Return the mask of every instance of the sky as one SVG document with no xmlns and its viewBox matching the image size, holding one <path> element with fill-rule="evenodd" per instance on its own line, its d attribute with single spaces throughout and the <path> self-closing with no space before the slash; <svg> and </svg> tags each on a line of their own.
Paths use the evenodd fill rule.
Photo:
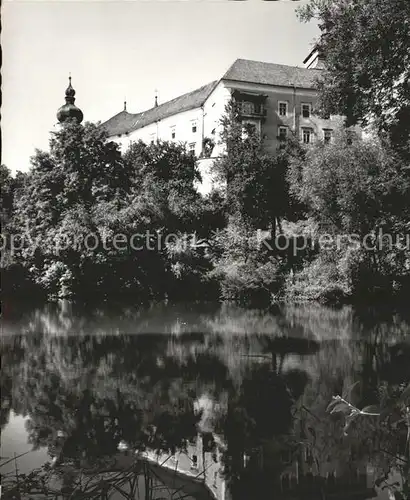
<svg viewBox="0 0 410 500">
<path fill-rule="evenodd" d="M 134 113 L 152 107 L 156 88 L 161 103 L 220 78 L 234 61 L 239 58 L 301 66 L 319 32 L 315 23 L 303 24 L 297 19 L 295 8 L 309 0 L 294 2 L 287 0 L 266 2 L 261 0 L 234 1 L 220 0 L 132 0 L 103 1 L 87 0 L 80 1 L 66 0 L 40 1 L 4 0 L 2 7 L 2 27 L 1 40 L 3 55 L 2 78 L 2 162 L 13 171 L 30 169 L 30 159 L 36 148 L 47 150 L 50 133 L 56 122 L 56 111 L 64 102 L 64 95 L 70 72 L 76 93 L 76 105 L 82 109 L 85 121 L 104 121 L 122 110 L 126 98 L 128 111 Z"/>
</svg>

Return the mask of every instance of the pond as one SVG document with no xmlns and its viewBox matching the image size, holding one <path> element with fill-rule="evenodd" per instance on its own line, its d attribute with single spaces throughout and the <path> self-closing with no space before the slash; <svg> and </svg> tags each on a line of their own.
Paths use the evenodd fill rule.
<svg viewBox="0 0 410 500">
<path fill-rule="evenodd" d="M 0 349 L 2 359 L 1 464 L 4 498 L 92 498 L 197 499 L 240 500 L 262 498 L 294 499 L 405 498 L 409 472 L 409 445 L 410 319 L 407 312 L 381 308 L 355 309 L 349 306 L 333 309 L 316 305 L 276 307 L 269 312 L 243 309 L 230 304 L 157 304 L 146 307 L 85 306 L 64 302 L 39 306 L 4 303 Z"/>
</svg>

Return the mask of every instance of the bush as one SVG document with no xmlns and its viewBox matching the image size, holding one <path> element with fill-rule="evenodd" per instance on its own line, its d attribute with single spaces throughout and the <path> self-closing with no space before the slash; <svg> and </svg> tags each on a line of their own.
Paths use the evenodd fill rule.
<svg viewBox="0 0 410 500">
<path fill-rule="evenodd" d="M 282 285 L 285 269 L 284 261 L 270 256 L 259 240 L 256 231 L 240 222 L 231 220 L 226 229 L 219 231 L 212 241 L 214 252 L 214 268 L 209 275 L 219 280 L 221 299 L 235 301 L 242 305 L 268 306 L 275 300 L 279 293 Z"/>
<path fill-rule="evenodd" d="M 333 304 L 345 301 L 351 295 L 351 289 L 347 276 L 342 273 L 337 258 L 333 255 L 322 253 L 311 262 L 307 263 L 301 270 L 294 273 L 290 273 L 286 278 L 283 291 L 283 297 L 286 301 L 297 302 L 316 301 L 327 304 Z"/>
</svg>

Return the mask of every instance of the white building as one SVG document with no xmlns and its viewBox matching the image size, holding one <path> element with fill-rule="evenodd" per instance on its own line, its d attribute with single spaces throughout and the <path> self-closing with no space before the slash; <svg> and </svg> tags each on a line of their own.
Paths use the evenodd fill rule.
<svg viewBox="0 0 410 500">
<path fill-rule="evenodd" d="M 225 107 L 233 95 L 241 104 L 242 122 L 254 125 L 263 138 L 267 150 L 276 151 L 281 141 L 292 132 L 306 144 L 319 140 L 330 141 L 334 130 L 340 121 L 340 117 L 332 117 L 328 120 L 324 120 L 315 115 L 314 110 L 317 101 L 316 82 L 322 71 L 321 59 L 314 50 L 304 61 L 307 66 L 303 68 L 241 59 L 236 60 L 221 78 L 170 101 L 155 106 L 145 111 L 137 113 L 128 113 L 125 104 L 123 110 L 102 124 L 110 139 L 120 143 L 124 151 L 131 142 L 141 140 L 149 144 L 158 141 L 173 141 L 185 143 L 187 148 L 195 154 L 204 180 L 201 191 L 208 192 L 214 182 L 209 173 L 209 168 L 213 161 L 220 156 L 223 149 L 220 139 L 221 129 L 220 121 L 225 111 Z"/>
</svg>

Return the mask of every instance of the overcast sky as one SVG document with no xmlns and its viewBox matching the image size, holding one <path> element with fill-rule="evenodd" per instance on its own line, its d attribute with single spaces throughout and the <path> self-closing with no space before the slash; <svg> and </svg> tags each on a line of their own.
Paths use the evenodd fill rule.
<svg viewBox="0 0 410 500">
<path fill-rule="evenodd" d="M 36 1 L 6 0 L 2 5 L 3 93 L 2 118 L 2 162 L 13 170 L 27 170 L 30 164 L 29 159 L 35 148 L 48 149 L 49 133 L 56 122 L 56 111 L 64 102 L 64 94 L 70 71 L 76 94 L 76 103 L 83 111 L 85 121 L 104 121 L 123 109 L 123 102 L 126 97 L 128 111 L 137 112 L 153 106 L 155 88 L 159 89 L 159 101 L 163 102 L 221 77 L 235 59 L 240 58 L 301 66 L 319 32 L 315 24 L 300 24 L 295 13 L 296 7 L 306 2 L 248 0 L 244 1 L 203 0 L 69 1 Z"/>
</svg>

